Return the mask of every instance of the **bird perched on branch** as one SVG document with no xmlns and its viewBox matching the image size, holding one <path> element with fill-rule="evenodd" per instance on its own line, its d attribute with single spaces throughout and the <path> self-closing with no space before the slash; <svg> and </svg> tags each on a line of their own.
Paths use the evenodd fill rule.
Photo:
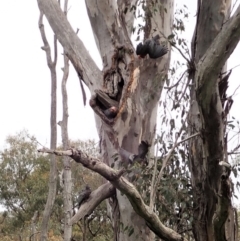
<svg viewBox="0 0 240 241">
<path fill-rule="evenodd" d="M 137 46 L 136 50 L 136 54 L 143 58 L 148 54 L 150 58 L 155 59 L 161 57 L 167 53 L 168 52 L 168 48 L 165 46 L 161 46 L 159 42 L 160 37 L 161 36 L 157 35 L 152 38 L 153 39 L 148 39 L 143 43 L 139 43 Z"/>
<path fill-rule="evenodd" d="M 129 152 L 126 150 L 122 148 L 120 148 L 119 153 L 123 160 L 128 162 L 129 163 L 141 162 L 146 164 L 147 163 L 146 156 L 148 152 L 149 149 L 149 145 L 147 141 L 141 141 L 141 142 L 138 147 L 138 154 L 134 154 Z"/>
<path fill-rule="evenodd" d="M 85 190 L 84 188 L 81 192 L 80 191 L 77 199 L 78 209 L 79 209 L 82 203 L 84 203 L 89 197 L 91 193 L 91 189 L 88 184 L 87 186 L 86 184 L 85 188 Z"/>
<path fill-rule="evenodd" d="M 106 116 L 111 119 L 116 117 L 116 116 L 118 112 L 118 108 L 114 106 L 111 107 L 103 111 Z"/>
</svg>

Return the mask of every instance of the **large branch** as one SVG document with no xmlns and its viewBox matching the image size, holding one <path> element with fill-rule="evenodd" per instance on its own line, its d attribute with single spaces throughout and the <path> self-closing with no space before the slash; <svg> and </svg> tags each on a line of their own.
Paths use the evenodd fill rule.
<svg viewBox="0 0 240 241">
<path fill-rule="evenodd" d="M 98 173 L 109 181 L 118 189 L 124 194 L 126 195 L 136 213 L 143 218 L 150 229 L 159 237 L 165 240 L 174 241 L 183 241 L 187 240 L 184 237 L 173 230 L 167 227 L 160 221 L 158 215 L 150 211 L 150 209 L 144 202 L 140 194 L 137 190 L 134 185 L 121 176 L 124 172 L 124 170 L 114 170 L 104 163 L 95 158 L 90 157 L 81 151 L 80 150 L 72 149 L 65 151 L 58 151 L 45 149 L 41 149 L 40 152 L 44 152 L 62 156 L 69 156 L 78 163 L 80 163 L 84 166 L 93 171 Z"/>
<path fill-rule="evenodd" d="M 85 0 L 86 5 L 95 40 L 101 56 L 103 61 L 103 69 L 109 69 L 112 64 L 112 56 L 114 55 L 116 47 L 123 45 L 127 47 L 131 47 L 131 42 L 127 32 L 125 24 L 122 20 L 119 15 L 118 7 L 116 1 L 94 0 L 89 1 Z"/>
<path fill-rule="evenodd" d="M 57 38 L 62 45 L 66 54 L 72 63 L 77 72 L 81 77 L 89 88 L 92 93 L 96 89 L 100 88 L 101 84 L 102 75 L 100 71 L 84 46 L 82 42 L 72 28 L 66 17 L 62 11 L 57 1 L 53 0 L 37 0 L 40 9 L 44 14 L 48 20 L 49 23 L 54 33 L 56 34 Z"/>
<path fill-rule="evenodd" d="M 126 28 L 129 36 L 130 38 L 133 30 L 133 25 L 135 16 L 135 12 L 137 7 L 138 0 L 117 0 L 118 7 L 119 11 L 119 13 L 121 17 L 124 21 L 126 24 Z"/>
<path fill-rule="evenodd" d="M 215 236 L 215 240 L 225 240 L 225 229 L 224 225 L 228 216 L 228 210 L 231 205 L 230 196 L 230 184 L 227 176 L 223 179 L 223 170 L 219 165 L 219 161 L 224 161 L 224 140 L 225 124 L 222 100 L 223 91 L 219 87 L 219 76 L 227 60 L 240 40 L 240 5 L 232 17 L 226 21 L 227 17 L 222 14 L 227 13 L 229 8 L 229 1 L 223 1 L 219 0 L 217 3 L 210 1 L 200 1 L 198 13 L 200 14 L 197 19 L 198 24 L 197 31 L 194 42 L 195 46 L 194 59 L 197 65 L 194 79 L 195 89 L 191 90 L 192 105 L 190 111 L 190 128 L 192 132 L 198 129 L 202 134 L 202 138 L 197 138 L 190 143 L 191 169 L 194 194 L 194 202 L 197 206 L 200 202 L 200 208 L 194 210 L 193 216 L 196 221 L 193 225 L 194 233 L 196 239 L 203 240 L 210 235 Z M 211 16 L 208 29 L 205 28 L 207 19 L 206 16 Z M 202 43 L 203 33 L 208 34 L 206 39 Z M 209 209 L 206 214 L 200 211 L 205 209 Z M 205 8 L 211 14 L 206 15 Z M 201 58 L 198 62 L 199 56 Z M 219 88 L 221 93 L 219 95 Z"/>
<path fill-rule="evenodd" d="M 223 25 L 222 29 L 213 42 L 209 49 L 201 59 L 198 63 L 197 67 L 196 78 L 200 81 L 197 84 L 197 89 L 201 87 L 205 84 L 208 85 L 213 85 L 211 80 L 216 81 L 217 77 L 225 63 L 237 45 L 240 39 L 240 4 L 232 17 Z M 210 88 L 212 86 L 205 86 Z"/>
<path fill-rule="evenodd" d="M 69 225 L 73 225 L 74 224 L 86 216 L 86 215 L 90 215 L 99 204 L 104 200 L 114 195 L 114 194 L 116 190 L 115 187 L 109 182 L 102 185 L 92 192 L 88 200 L 80 206 L 80 208 L 77 213 L 73 216 L 69 223 Z"/>
</svg>

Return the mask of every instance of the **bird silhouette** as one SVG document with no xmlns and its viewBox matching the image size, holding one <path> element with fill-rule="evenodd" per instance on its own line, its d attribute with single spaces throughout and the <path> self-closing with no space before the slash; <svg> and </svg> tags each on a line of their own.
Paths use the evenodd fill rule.
<svg viewBox="0 0 240 241">
<path fill-rule="evenodd" d="M 161 46 L 159 42 L 160 37 L 161 36 L 157 35 L 152 38 L 153 39 L 148 39 L 143 43 L 139 43 L 137 46 L 136 50 L 136 54 L 143 58 L 148 54 L 150 58 L 155 59 L 161 57 L 167 53 L 168 51 L 168 49 L 165 45 Z"/>
<path fill-rule="evenodd" d="M 79 209 L 82 204 L 83 203 L 88 199 L 91 193 L 91 189 L 88 184 L 87 186 L 86 184 L 85 188 L 85 190 L 84 188 L 81 192 L 80 190 L 77 200 L 78 208 Z"/>
</svg>

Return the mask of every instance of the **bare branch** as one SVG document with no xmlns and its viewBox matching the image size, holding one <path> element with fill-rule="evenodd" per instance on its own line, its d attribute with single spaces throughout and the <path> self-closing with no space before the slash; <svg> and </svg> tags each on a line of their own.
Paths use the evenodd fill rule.
<svg viewBox="0 0 240 241">
<path fill-rule="evenodd" d="M 46 37 L 43 21 L 43 12 L 40 12 L 39 23 L 38 21 L 39 28 L 44 46 L 42 48 L 46 53 L 47 63 L 49 68 L 56 66 L 56 60 L 55 56 L 57 51 L 57 46 L 55 44 L 55 36 L 54 39 L 54 53 L 55 53 L 54 57 L 54 61 L 52 61 L 51 55 L 51 51 L 50 46 Z"/>
<path fill-rule="evenodd" d="M 193 65 L 192 64 L 190 60 L 184 55 L 181 49 L 174 44 L 171 43 L 171 41 L 168 42 L 170 42 L 172 47 L 176 48 L 183 58 L 185 59 L 189 66 Z"/>
<path fill-rule="evenodd" d="M 149 228 L 157 235 L 161 238 L 166 240 L 177 241 L 187 241 L 184 237 L 173 230 L 165 226 L 159 219 L 158 215 L 152 212 L 148 206 L 144 202 L 140 194 L 132 183 L 128 182 L 126 178 L 122 177 L 123 170 L 118 171 L 111 168 L 109 166 L 95 158 L 90 157 L 81 151 L 79 150 L 73 149 L 65 151 L 59 151 L 44 149 L 38 151 L 41 152 L 53 153 L 57 155 L 65 155 L 69 156 L 77 162 L 81 164 L 89 169 L 98 173 L 104 177 L 108 180 L 118 189 L 124 194 L 126 195 L 136 213 L 142 217 L 146 222 Z"/>
<path fill-rule="evenodd" d="M 90 215 L 97 206 L 104 200 L 114 195 L 115 191 L 116 191 L 114 186 L 109 182 L 102 185 L 92 192 L 87 202 L 83 203 L 78 211 L 71 219 L 69 223 L 69 225 L 72 225 L 76 223 L 87 215 Z"/>
<path fill-rule="evenodd" d="M 66 54 L 72 63 L 78 74 L 79 73 L 86 84 L 89 88 L 92 93 L 95 88 L 99 89 L 101 85 L 101 80 L 100 82 L 102 76 L 100 71 L 93 60 L 81 41 L 76 34 L 72 28 L 63 12 L 60 7 L 57 1 L 53 0 L 38 0 L 38 4 L 40 9 L 44 14 L 48 20 L 49 23 L 57 38 L 63 47 Z"/>
<path fill-rule="evenodd" d="M 39 28 L 44 45 L 43 50 L 45 50 L 46 55 L 47 59 L 47 64 L 49 68 L 51 75 L 51 109 L 50 124 L 51 128 L 50 141 L 50 148 L 55 149 L 57 144 L 57 119 L 56 121 L 57 115 L 56 113 L 57 109 L 57 91 L 56 93 L 57 85 L 57 76 L 56 72 L 57 56 L 57 40 L 55 35 L 54 38 L 54 61 L 52 61 L 50 47 L 48 42 L 46 36 L 43 23 L 43 13 L 40 8 Z M 42 241 L 46 240 L 47 236 L 48 223 L 50 218 L 50 214 L 52 210 L 56 195 L 57 185 L 57 171 L 56 160 L 55 156 L 51 156 L 50 161 L 50 168 L 49 187 L 48 196 L 44 211 L 42 220 L 40 240 Z"/>
<path fill-rule="evenodd" d="M 167 89 L 169 91 L 173 88 L 177 86 L 180 82 L 184 76 L 187 72 L 187 70 L 185 70 L 182 74 L 178 81 L 173 85 L 169 87 L 164 87 L 164 89 Z"/>
<path fill-rule="evenodd" d="M 57 58 L 58 56 L 57 51 L 58 53 L 57 44 L 57 38 L 55 34 L 54 36 L 54 58 L 53 63 L 56 67 L 57 62 Z"/>
<path fill-rule="evenodd" d="M 226 74 L 227 73 L 240 66 L 240 64 L 237 65 L 228 70 L 224 72 L 222 72 L 222 74 Z"/>
<path fill-rule="evenodd" d="M 212 81 L 216 81 L 217 77 L 225 63 L 237 45 L 240 39 L 240 4 L 232 17 L 223 25 L 222 29 L 216 37 L 206 53 L 199 61 L 197 65 L 196 79 L 198 79 L 197 88 L 200 88 L 204 84 L 211 85 Z"/>
</svg>

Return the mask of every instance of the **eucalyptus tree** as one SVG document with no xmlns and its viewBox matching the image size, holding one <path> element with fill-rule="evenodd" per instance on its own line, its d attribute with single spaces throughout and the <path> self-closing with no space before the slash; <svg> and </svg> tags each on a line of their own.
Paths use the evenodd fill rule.
<svg viewBox="0 0 240 241">
<path fill-rule="evenodd" d="M 64 48 L 64 52 L 73 65 L 80 79 L 89 89 L 92 96 L 89 103 L 96 115 L 96 124 L 100 140 L 101 161 L 90 157 L 80 150 L 72 148 L 67 151 L 43 150 L 41 151 L 62 155 L 68 155 L 88 168 L 100 174 L 108 181 L 92 192 L 88 203 L 82 204 L 78 212 L 70 221 L 70 225 L 87 215 L 103 200 L 110 197 L 108 204 L 115 235 L 115 240 L 155 240 L 154 234 L 164 240 L 188 240 L 184 232 L 178 230 L 168 222 L 164 223 L 160 220 L 161 215 L 155 211 L 156 190 L 162 177 L 162 169 L 166 167 L 178 143 L 174 144 L 172 149 L 162 162 L 162 167 L 151 184 L 150 206 L 145 203 L 144 193 L 140 194 L 131 182 L 131 178 L 124 173 L 131 165 L 140 162 L 144 165 L 145 156 L 142 149 L 153 145 L 155 135 L 158 104 L 167 76 L 170 60 L 170 52 L 161 58 L 155 59 L 137 57 L 131 39 L 136 11 L 141 4 L 144 15 L 144 26 L 140 26 L 145 40 L 153 37 L 159 34 L 169 47 L 174 47 L 178 49 L 173 27 L 173 0 L 150 1 L 130 1 L 126 0 L 110 1 L 99 0 L 85 1 L 96 44 L 102 59 L 103 69 L 99 69 L 61 10 L 57 1 L 51 0 L 37 0 L 40 10 L 46 17 L 58 40 Z M 191 231 L 193 240 L 237 240 L 234 231 L 234 213 L 231 203 L 231 188 L 226 147 L 227 140 L 225 135 L 227 115 L 231 106 L 226 95 L 228 75 L 224 75 L 224 65 L 240 40 L 240 5 L 230 18 L 231 0 L 198 1 L 196 26 L 192 43 L 191 57 L 187 58 L 180 49 L 181 54 L 187 62 L 188 70 L 188 79 L 186 88 L 190 91 L 188 121 L 187 154 L 192 186 L 193 218 Z M 181 28 L 181 22 L 177 21 L 174 27 Z"/>
</svg>

